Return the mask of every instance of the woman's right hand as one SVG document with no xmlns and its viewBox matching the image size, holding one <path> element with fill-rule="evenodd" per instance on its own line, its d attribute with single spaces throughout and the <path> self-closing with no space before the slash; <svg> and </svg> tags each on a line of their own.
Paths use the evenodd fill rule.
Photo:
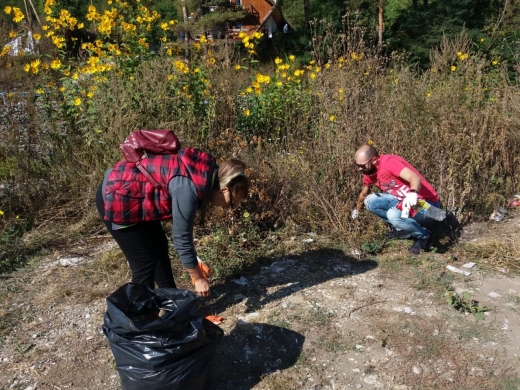
<svg viewBox="0 0 520 390">
<path fill-rule="evenodd" d="M 198 294 L 202 297 L 208 297 L 210 294 L 210 287 L 208 279 L 202 277 L 200 278 L 196 278 L 195 281 L 195 289 L 197 293 Z"/>
</svg>

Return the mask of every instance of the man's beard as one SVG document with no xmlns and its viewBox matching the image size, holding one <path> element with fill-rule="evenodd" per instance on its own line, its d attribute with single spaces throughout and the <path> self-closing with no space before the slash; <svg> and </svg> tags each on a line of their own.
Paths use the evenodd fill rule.
<svg viewBox="0 0 520 390">
<path fill-rule="evenodd" d="M 377 169 L 375 166 L 371 166 L 370 168 L 366 169 L 362 169 L 361 171 L 364 175 L 368 175 L 369 176 L 375 173 L 376 173 Z"/>
</svg>

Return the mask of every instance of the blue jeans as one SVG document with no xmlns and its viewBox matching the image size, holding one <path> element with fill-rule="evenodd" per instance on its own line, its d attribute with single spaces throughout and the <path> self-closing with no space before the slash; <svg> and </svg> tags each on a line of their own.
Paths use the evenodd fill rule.
<svg viewBox="0 0 520 390">
<path fill-rule="evenodd" d="M 386 193 L 373 193 L 368 195 L 364 202 L 366 209 L 375 214 L 395 228 L 408 232 L 414 239 L 418 239 L 429 236 L 429 231 L 420 225 L 423 224 L 433 222 L 434 220 L 421 214 L 417 214 L 412 218 L 401 218 L 401 211 L 396 207 L 399 202 L 394 196 Z M 428 202 L 433 206 L 440 207 L 439 203 L 435 202 Z"/>
</svg>

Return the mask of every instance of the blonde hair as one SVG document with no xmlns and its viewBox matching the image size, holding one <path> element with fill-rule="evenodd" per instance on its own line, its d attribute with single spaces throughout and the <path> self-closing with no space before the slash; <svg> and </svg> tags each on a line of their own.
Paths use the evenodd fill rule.
<svg viewBox="0 0 520 390">
<path fill-rule="evenodd" d="M 236 178 L 240 176 L 244 176 L 245 174 L 246 164 L 240 160 L 234 159 L 229 159 L 222 163 L 219 167 L 218 176 L 220 188 L 228 187 L 231 181 Z"/>
</svg>

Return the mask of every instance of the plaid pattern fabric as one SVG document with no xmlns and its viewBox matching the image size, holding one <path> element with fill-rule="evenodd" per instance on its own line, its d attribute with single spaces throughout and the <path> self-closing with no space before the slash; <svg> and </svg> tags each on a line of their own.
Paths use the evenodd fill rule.
<svg viewBox="0 0 520 390">
<path fill-rule="evenodd" d="M 154 187 L 139 170 L 134 163 L 123 160 L 115 165 L 106 182 L 104 198 L 105 202 L 105 220 L 120 224 L 135 223 L 147 221 L 167 220 L 172 218 L 171 195 L 162 189 Z M 205 152 L 192 148 L 187 148 L 174 155 L 153 155 L 140 161 L 142 165 L 157 182 L 167 185 L 172 178 L 176 176 L 189 177 L 193 182 L 197 190 L 200 205 L 204 199 L 206 193 L 211 185 L 211 177 L 216 166 L 216 159 Z"/>
</svg>

